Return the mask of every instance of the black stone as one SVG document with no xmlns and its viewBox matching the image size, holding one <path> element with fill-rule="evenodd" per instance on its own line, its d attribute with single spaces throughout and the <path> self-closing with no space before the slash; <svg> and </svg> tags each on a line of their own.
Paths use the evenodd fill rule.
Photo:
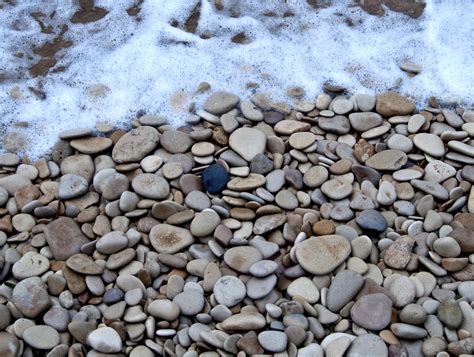
<svg viewBox="0 0 474 357">
<path fill-rule="evenodd" d="M 217 164 L 213 164 L 203 171 L 202 176 L 202 180 L 205 190 L 212 194 L 219 193 L 224 190 L 230 178 L 228 173 L 222 165 Z"/>
</svg>

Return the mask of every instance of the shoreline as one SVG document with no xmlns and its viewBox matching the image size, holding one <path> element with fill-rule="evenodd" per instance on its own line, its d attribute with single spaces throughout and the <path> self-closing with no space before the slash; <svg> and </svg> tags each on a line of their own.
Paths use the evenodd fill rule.
<svg viewBox="0 0 474 357">
<path fill-rule="evenodd" d="M 169 126 L 165 118 L 146 114 L 133 121 L 128 131 L 107 126 L 63 132 L 50 154 L 30 164 L 14 154 L 0 154 L 0 260 L 2 264 L 0 294 L 0 353 L 15 355 L 52 350 L 54 356 L 106 353 L 135 356 L 169 353 L 184 357 L 281 353 L 290 356 L 321 356 L 336 353 L 382 356 L 402 354 L 444 356 L 473 353 L 474 243 L 474 111 L 466 107 L 442 108 L 433 100 L 428 108 L 417 111 L 414 102 L 394 92 L 347 96 L 332 87 L 312 101 L 273 103 L 261 95 L 247 101 L 227 92 L 206 93 L 207 99 L 181 127 Z"/>
</svg>

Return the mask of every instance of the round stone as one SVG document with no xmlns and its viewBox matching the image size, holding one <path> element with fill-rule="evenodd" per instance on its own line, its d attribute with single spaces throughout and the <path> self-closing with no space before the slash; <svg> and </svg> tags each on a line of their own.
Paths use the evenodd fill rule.
<svg viewBox="0 0 474 357">
<path fill-rule="evenodd" d="M 132 186 L 135 192 L 142 196 L 147 198 L 160 200 L 164 199 L 168 196 L 170 192 L 170 188 L 169 184 L 163 177 L 153 174 L 146 173 L 138 175 L 134 178 L 132 182 Z"/>
<path fill-rule="evenodd" d="M 305 277 L 300 277 L 290 283 L 287 288 L 287 292 L 290 297 L 299 296 L 303 297 L 307 301 L 311 304 L 315 304 L 319 300 L 320 294 L 318 289 L 316 285 L 309 278 Z"/>
<path fill-rule="evenodd" d="M 428 154 L 435 157 L 442 157 L 445 153 L 444 144 L 440 137 L 434 134 L 424 133 L 419 133 L 414 136 L 413 141 L 416 147 Z"/>
<path fill-rule="evenodd" d="M 298 132 L 300 133 L 295 133 L 290 136 L 289 141 L 290 146 L 298 150 L 303 150 L 313 144 L 316 140 L 316 135 L 310 132 Z"/>
<path fill-rule="evenodd" d="M 331 272 L 338 266 L 347 259 L 351 251 L 351 246 L 347 239 L 338 235 L 329 235 L 310 238 L 300 243 L 295 246 L 295 252 L 298 263 L 307 271 L 316 275 L 323 275 Z"/>
<path fill-rule="evenodd" d="M 226 186 L 230 178 L 228 173 L 222 165 L 218 164 L 214 164 L 209 166 L 203 171 L 202 176 L 202 182 L 204 186 L 205 190 L 212 194 L 220 193 Z"/>
<path fill-rule="evenodd" d="M 352 186 L 349 182 L 341 178 L 337 178 L 324 182 L 321 187 L 321 191 L 328 197 L 335 200 L 340 200 L 348 196 L 352 193 Z"/>
<path fill-rule="evenodd" d="M 182 314 L 190 316 L 193 316 L 199 313 L 203 308 L 205 303 L 205 299 L 200 291 L 193 289 L 189 289 L 191 290 L 186 290 L 178 294 L 173 298 L 173 302 L 178 306 Z"/>
<path fill-rule="evenodd" d="M 402 276 L 397 276 L 390 282 L 389 286 L 386 287 L 393 296 L 394 298 L 394 305 L 399 308 L 403 307 L 408 304 L 412 302 L 415 298 L 416 294 L 416 288 L 414 284 L 408 277 Z"/>
<path fill-rule="evenodd" d="M 112 254 L 122 250 L 126 248 L 129 243 L 127 238 L 122 232 L 118 231 L 114 231 L 106 234 L 99 239 L 96 244 L 96 248 L 100 253 L 107 254 Z"/>
<path fill-rule="evenodd" d="M 186 196 L 185 200 L 185 204 L 191 209 L 198 211 L 202 211 L 207 208 L 210 208 L 211 204 L 211 202 L 209 198 L 204 192 L 200 191 L 192 191 Z"/>
<path fill-rule="evenodd" d="M 174 254 L 189 246 L 194 242 L 194 238 L 188 230 L 183 228 L 178 227 L 166 224 L 158 224 L 153 227 L 150 232 L 149 236 L 150 242 L 155 250 L 159 253 Z"/>
<path fill-rule="evenodd" d="M 1 356 L 10 357 L 14 357 L 19 355 L 21 346 L 20 343 L 19 339 L 13 334 L 8 333 L 3 331 L 0 331 L 0 354 Z"/>
<path fill-rule="evenodd" d="M 193 155 L 200 156 L 206 156 L 214 154 L 215 148 L 214 144 L 207 142 L 198 142 L 191 147 L 191 151 Z"/>
<path fill-rule="evenodd" d="M 29 345 L 34 348 L 44 350 L 49 350 L 53 348 L 60 343 L 60 338 L 59 334 L 56 330 L 49 326 L 45 325 L 38 325 L 27 328 L 23 333 L 23 340 Z"/>
<path fill-rule="evenodd" d="M 162 319 L 168 321 L 173 321 L 177 319 L 179 315 L 180 311 L 178 305 L 171 301 L 167 299 L 158 299 L 153 301 L 149 304 L 147 309 L 148 313 L 157 318 Z"/>
<path fill-rule="evenodd" d="M 229 146 L 237 153 L 243 158 L 249 162 L 259 153 L 264 153 L 266 146 L 266 137 L 264 133 L 260 130 L 251 128 L 244 127 L 236 130 L 230 135 L 229 140 Z"/>
<path fill-rule="evenodd" d="M 173 154 L 184 153 L 189 150 L 189 149 L 193 143 L 192 139 L 190 137 L 187 133 L 177 130 L 166 130 L 162 135 L 160 139 L 160 143 L 163 148 L 169 152 Z"/>
<path fill-rule="evenodd" d="M 298 200 L 296 196 L 290 191 L 288 190 L 280 190 L 275 197 L 275 202 L 281 207 L 287 210 L 292 210 L 298 207 Z"/>
<path fill-rule="evenodd" d="M 425 309 L 420 305 L 416 304 L 408 304 L 400 311 L 399 315 L 400 321 L 406 323 L 415 325 L 419 325 L 424 323 L 426 319 L 427 315 L 427 313 Z"/>
<path fill-rule="evenodd" d="M 257 249 L 253 247 L 249 246 L 242 246 L 238 247 L 234 247 L 227 250 L 224 255 L 224 261 L 228 266 L 237 271 L 243 273 L 248 274 L 251 266 L 255 263 L 263 259 L 262 253 Z"/>
<path fill-rule="evenodd" d="M 356 222 L 361 228 L 378 232 L 382 232 L 386 230 L 388 225 L 384 217 L 381 213 L 376 210 L 372 209 L 368 209 L 361 212 L 356 218 Z"/>
<path fill-rule="evenodd" d="M 273 274 L 266 277 L 262 278 L 251 277 L 246 283 L 247 294 L 249 298 L 256 300 L 262 298 L 266 296 L 270 293 L 277 283 L 277 276 Z"/>
<path fill-rule="evenodd" d="M 72 174 L 68 174 L 61 177 L 58 189 L 58 195 L 60 199 L 65 200 L 75 198 L 81 196 L 87 192 L 88 188 L 88 182 L 84 177 Z"/>
<path fill-rule="evenodd" d="M 18 232 L 30 232 L 36 224 L 34 217 L 29 214 L 23 213 L 19 213 L 21 214 L 17 214 L 13 217 L 11 222 L 13 227 Z"/>
<path fill-rule="evenodd" d="M 206 111 L 212 114 L 217 115 L 223 114 L 227 112 L 239 103 L 240 99 L 239 97 L 231 93 L 223 91 L 218 91 L 207 98 L 203 106 Z"/>
<path fill-rule="evenodd" d="M 87 335 L 87 344 L 92 347 L 95 351 L 105 353 L 119 353 L 122 349 L 122 341 L 119 334 L 113 328 L 107 327 L 100 327 Z"/>
<path fill-rule="evenodd" d="M 303 180 L 304 184 L 310 188 L 314 188 L 318 187 L 324 183 L 327 179 L 329 175 L 328 171 L 325 167 L 317 165 L 318 166 L 313 166 L 303 174 Z"/>
<path fill-rule="evenodd" d="M 394 134 L 388 139 L 387 144 L 387 145 L 389 149 L 398 150 L 403 152 L 408 153 L 413 149 L 413 142 L 407 137 L 403 135 L 399 134 Z"/>
<path fill-rule="evenodd" d="M 23 257 L 14 264 L 12 268 L 12 273 L 16 279 L 21 280 L 27 278 L 41 275 L 47 271 L 50 267 L 50 263 L 48 259 L 42 255 L 32 251 L 30 251 L 23 255 Z"/>
<path fill-rule="evenodd" d="M 364 132 L 381 125 L 383 121 L 382 117 L 379 114 L 371 112 L 362 112 L 358 113 L 350 113 L 349 118 L 352 128 L 358 131 Z"/>
<path fill-rule="evenodd" d="M 454 238 L 450 237 L 444 237 L 436 239 L 433 243 L 433 250 L 437 253 L 442 257 L 447 258 L 455 258 L 461 254 L 461 248 L 458 243 Z"/>
<path fill-rule="evenodd" d="M 332 110 L 337 114 L 343 115 L 348 113 L 353 110 L 354 105 L 352 101 L 348 99 L 337 99 L 332 102 Z"/>
<path fill-rule="evenodd" d="M 258 341 L 261 346 L 266 350 L 272 352 L 281 352 L 285 350 L 288 342 L 288 338 L 284 332 L 276 331 L 264 331 L 258 334 Z"/>
<path fill-rule="evenodd" d="M 355 323 L 364 328 L 374 331 L 379 331 L 388 326 L 391 320 L 392 306 L 392 300 L 382 293 L 376 293 L 372 294 L 364 295 L 357 300 L 351 309 L 351 318 Z"/>
<path fill-rule="evenodd" d="M 39 277 L 33 277 L 22 280 L 16 284 L 13 290 L 12 297 L 12 301 L 25 317 L 30 318 L 35 318 L 50 305 L 50 298 L 46 286 Z"/>
<path fill-rule="evenodd" d="M 241 302 L 245 297 L 247 291 L 245 285 L 241 280 L 236 277 L 232 276 L 223 276 L 216 281 L 213 288 L 213 293 L 215 298 L 218 303 L 224 305 L 228 307 L 234 306 Z"/>
<path fill-rule="evenodd" d="M 204 237 L 213 233 L 215 229 L 219 224 L 221 220 L 218 214 L 212 209 L 204 209 L 203 211 L 196 214 L 191 222 L 190 229 L 191 233 L 197 237 Z"/>
<path fill-rule="evenodd" d="M 120 163 L 137 162 L 141 160 L 156 147 L 159 141 L 159 133 L 155 128 L 148 126 L 143 126 L 132 130 L 121 137 L 115 145 L 112 151 L 112 157 L 115 162 Z"/>
</svg>

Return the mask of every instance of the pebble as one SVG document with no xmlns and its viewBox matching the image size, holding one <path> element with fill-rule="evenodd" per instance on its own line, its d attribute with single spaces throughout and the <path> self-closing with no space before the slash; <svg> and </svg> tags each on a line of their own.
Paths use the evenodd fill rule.
<svg viewBox="0 0 474 357">
<path fill-rule="evenodd" d="M 116 353 L 122 351 L 122 341 L 119 334 L 112 328 L 108 327 L 100 327 L 87 335 L 87 344 L 92 347 L 95 351 L 105 353 Z"/>
<path fill-rule="evenodd" d="M 386 345 L 380 337 L 376 335 L 370 334 L 363 334 L 358 336 L 353 340 L 351 345 L 346 354 L 349 357 L 367 356 L 368 357 L 388 357 L 388 349 Z"/>
<path fill-rule="evenodd" d="M 287 335 L 283 332 L 279 331 L 263 331 L 258 334 L 258 341 L 261 346 L 266 350 L 270 352 L 280 352 L 285 351 L 286 347 L 287 347 L 288 339 Z"/>
<path fill-rule="evenodd" d="M 227 112 L 237 105 L 241 99 L 239 97 L 231 93 L 223 91 L 218 91 L 207 98 L 204 104 L 203 108 L 208 112 L 215 115 L 219 115 Z"/>
<path fill-rule="evenodd" d="M 299 296 L 311 304 L 318 302 L 320 295 L 319 291 L 317 287 L 309 278 L 305 277 L 299 277 L 293 281 L 288 285 L 287 290 L 288 295 L 292 297 Z"/>
<path fill-rule="evenodd" d="M 390 150 L 385 150 L 377 153 L 369 158 L 365 163 L 367 166 L 377 170 L 397 170 L 401 168 L 406 164 L 407 160 L 407 155 L 403 151 L 388 149 Z"/>
<path fill-rule="evenodd" d="M 352 186 L 347 180 L 336 178 L 338 179 L 333 179 L 325 182 L 321 187 L 321 191 L 328 197 L 335 200 L 340 200 L 350 195 L 352 191 Z"/>
<path fill-rule="evenodd" d="M 202 182 L 205 190 L 212 194 L 220 193 L 226 186 L 230 178 L 229 175 L 223 166 L 219 164 L 213 164 L 208 167 L 203 171 L 202 176 Z"/>
<path fill-rule="evenodd" d="M 156 147 L 160 139 L 158 131 L 154 128 L 149 126 L 143 126 L 132 130 L 121 137 L 115 145 L 112 151 L 112 157 L 115 162 L 120 163 L 137 162 L 141 160 Z"/>
<path fill-rule="evenodd" d="M 382 115 L 386 117 L 390 117 L 398 115 L 404 115 L 411 114 L 415 109 L 415 103 L 408 99 L 394 92 L 386 92 L 377 96 L 376 103 L 376 111 Z"/>
<path fill-rule="evenodd" d="M 194 239 L 190 232 L 186 229 L 167 224 L 158 224 L 153 227 L 150 232 L 149 238 L 151 243 L 155 250 L 159 253 L 174 254 L 180 251 L 194 242 Z"/>
<path fill-rule="evenodd" d="M 247 292 L 245 284 L 241 280 L 236 277 L 232 276 L 223 276 L 216 281 L 213 288 L 213 293 L 215 298 L 218 303 L 228 307 L 234 306 L 241 302 L 245 297 Z"/>
<path fill-rule="evenodd" d="M 351 308 L 351 318 L 361 327 L 374 331 L 379 331 L 390 325 L 392 310 L 392 300 L 383 293 L 374 293 L 372 294 L 364 295 L 359 298 Z"/>
<path fill-rule="evenodd" d="M 351 245 L 344 237 L 336 235 L 328 235 L 308 239 L 295 246 L 295 253 L 299 264 L 307 271 L 316 275 L 323 275 L 331 272 L 339 265 L 347 259 L 351 251 Z"/>
<path fill-rule="evenodd" d="M 139 175 L 134 178 L 132 182 L 132 186 L 135 192 L 140 195 L 146 198 L 154 199 L 158 200 L 166 198 L 170 192 L 170 187 L 168 182 L 164 178 L 153 174 L 145 173 Z"/>
<path fill-rule="evenodd" d="M 166 130 L 161 136 L 160 140 L 160 144 L 164 149 L 173 154 L 177 154 L 186 152 L 192 145 L 193 141 L 187 133 L 177 130 Z"/>
<path fill-rule="evenodd" d="M 416 147 L 428 154 L 434 157 L 441 157 L 445 154 L 445 150 L 444 145 L 441 139 L 437 135 L 426 133 L 419 133 L 414 136 L 413 141 Z"/>
<path fill-rule="evenodd" d="M 353 113 L 349 115 L 349 119 L 352 127 L 353 128 L 358 131 L 364 132 L 376 127 L 382 124 L 383 120 L 380 114 L 369 112 L 362 112 L 360 113 Z"/>
<path fill-rule="evenodd" d="M 21 280 L 27 278 L 41 275 L 47 271 L 50 267 L 50 263 L 48 259 L 44 256 L 35 252 L 27 252 L 23 257 L 14 264 L 12 268 L 12 272 L 15 278 Z"/>
<path fill-rule="evenodd" d="M 247 128 L 246 127 L 237 129 L 230 135 L 229 140 L 229 146 L 239 155 L 246 160 L 250 162 L 256 155 L 260 153 L 264 153 L 266 145 L 266 138 L 265 134 L 261 131 L 257 129 Z"/>
<path fill-rule="evenodd" d="M 350 301 L 352 300 L 362 287 L 364 283 L 363 277 L 359 274 L 349 270 L 345 270 L 337 274 L 332 281 L 327 292 L 326 299 L 326 305 L 328 309 L 336 313 Z"/>
<path fill-rule="evenodd" d="M 39 277 L 31 277 L 22 280 L 14 287 L 11 300 L 21 313 L 28 318 L 34 318 L 50 306 L 50 298 L 48 294 L 46 286 Z"/>
<path fill-rule="evenodd" d="M 249 246 L 243 246 L 239 247 L 234 247 L 227 250 L 224 255 L 224 261 L 228 266 L 237 271 L 243 273 L 248 273 L 251 266 L 255 263 L 263 259 L 262 253 L 257 249 L 253 247 Z"/>
<path fill-rule="evenodd" d="M 356 221 L 359 226 L 363 229 L 365 229 L 377 232 L 384 232 L 387 228 L 388 225 L 386 220 L 382 214 L 376 210 L 372 209 L 368 209 L 363 211 L 356 217 Z"/>
<path fill-rule="evenodd" d="M 50 326 L 44 325 L 38 325 L 27 328 L 23 333 L 22 337 L 25 342 L 32 347 L 37 349 L 44 350 L 49 350 L 53 348 L 60 343 L 60 336 L 58 332 Z"/>
<path fill-rule="evenodd" d="M 154 317 L 168 321 L 173 321 L 177 319 L 180 313 L 178 305 L 171 301 L 166 299 L 159 299 L 151 302 L 148 306 L 147 311 Z"/>
</svg>

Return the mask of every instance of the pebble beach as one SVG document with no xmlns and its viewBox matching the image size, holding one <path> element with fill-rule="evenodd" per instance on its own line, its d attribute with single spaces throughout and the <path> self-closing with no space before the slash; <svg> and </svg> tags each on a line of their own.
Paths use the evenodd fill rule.
<svg viewBox="0 0 474 357">
<path fill-rule="evenodd" d="M 474 108 L 469 98 L 428 96 L 409 95 L 403 82 L 422 80 L 427 68 L 410 59 L 395 63 L 405 78 L 383 89 L 363 90 L 333 80 L 318 84 L 317 88 L 288 83 L 279 89 L 285 96 L 271 95 L 254 83 L 248 83 L 246 94 L 205 81 L 195 84 L 188 97 L 172 97 L 177 116 L 142 109 L 125 119 L 69 123 L 51 129 L 46 140 L 33 119 L 30 124 L 21 103 L 13 112 L 5 105 L 3 128 L 13 114 L 22 117 L 2 131 L 0 162 L 0 356 L 97 357 L 107 356 L 246 357 L 373 357 L 474 356 Z M 420 2 L 364 1 L 351 4 L 368 16 L 387 16 L 386 11 L 411 19 L 422 18 L 426 4 Z M 71 24 L 101 23 L 111 9 L 99 2 L 82 1 L 71 14 Z M 33 69 L 47 72 L 30 75 L 50 81 L 55 63 L 43 62 Z M 19 82 L 3 82 L 0 70 L 0 83 L 10 83 L 10 100 L 25 101 Z M 185 21 L 189 33 L 200 32 L 196 14 Z M 127 16 L 138 17 L 147 0 L 127 8 Z M 31 129 L 37 130 L 42 149 L 33 149 Z M 212 5 L 221 12 L 231 5 L 215 0 Z M 51 93 L 44 91 L 43 103 L 35 107 L 41 112 Z M 113 89 L 95 86 L 99 97 Z M 87 104 L 82 115 L 94 115 Z M 308 1 L 309 6 L 319 10 L 318 2 Z M 205 13 L 207 0 L 199 11 Z M 245 35 L 235 39 L 245 43 Z"/>
</svg>

